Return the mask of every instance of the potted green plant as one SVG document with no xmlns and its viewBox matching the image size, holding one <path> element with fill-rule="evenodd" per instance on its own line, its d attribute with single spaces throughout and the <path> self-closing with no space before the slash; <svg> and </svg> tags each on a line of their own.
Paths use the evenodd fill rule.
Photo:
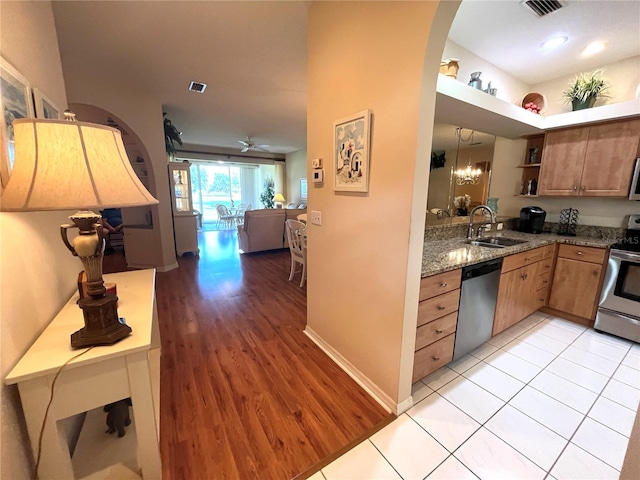
<svg viewBox="0 0 640 480">
<path fill-rule="evenodd" d="M 274 183 L 273 178 L 267 177 L 264 182 L 264 190 L 260 196 L 260 200 L 262 204 L 263 204 L 265 208 L 270 209 L 274 208 L 274 198 L 275 194 L 274 189 Z"/>
<path fill-rule="evenodd" d="M 590 73 L 581 73 L 576 76 L 569 89 L 565 90 L 563 93 L 567 103 L 571 102 L 573 111 L 594 107 L 593 106 L 596 100 L 601 97 L 607 97 L 604 93 L 609 87 L 609 83 L 604 79 L 604 70 L 600 69 Z"/>
<path fill-rule="evenodd" d="M 163 111 L 164 126 L 165 146 L 167 154 L 172 158 L 175 157 L 176 149 L 174 144 L 182 145 L 183 143 L 180 137 L 182 134 L 172 123 L 170 119 L 166 118 L 167 113 Z"/>
</svg>

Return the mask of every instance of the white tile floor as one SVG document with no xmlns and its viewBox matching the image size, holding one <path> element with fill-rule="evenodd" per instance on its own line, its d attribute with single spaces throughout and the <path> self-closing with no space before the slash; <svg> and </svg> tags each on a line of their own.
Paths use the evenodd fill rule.
<svg viewBox="0 0 640 480">
<path fill-rule="evenodd" d="M 435 372 L 413 386 L 414 406 L 389 425 L 312 476 L 312 480 L 385 479 L 519 479 L 523 478 L 556 479 L 618 479 L 640 399 L 640 345 L 594 331 L 564 320 L 536 313 L 492 339 L 468 355 Z"/>
</svg>

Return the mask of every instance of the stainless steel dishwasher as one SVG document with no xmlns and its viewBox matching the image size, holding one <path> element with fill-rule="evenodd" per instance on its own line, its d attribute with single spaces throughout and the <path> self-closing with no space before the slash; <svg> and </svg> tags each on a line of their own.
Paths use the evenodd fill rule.
<svg viewBox="0 0 640 480">
<path fill-rule="evenodd" d="M 462 282 L 453 358 L 454 361 L 467 354 L 491 338 L 501 270 L 503 259 L 499 258 L 462 268 Z"/>
</svg>

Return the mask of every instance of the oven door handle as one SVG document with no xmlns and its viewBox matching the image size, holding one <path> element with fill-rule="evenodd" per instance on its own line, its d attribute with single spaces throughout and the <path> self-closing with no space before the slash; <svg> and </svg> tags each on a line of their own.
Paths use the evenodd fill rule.
<svg viewBox="0 0 640 480">
<path fill-rule="evenodd" d="M 628 253 L 623 251 L 617 250 L 610 250 L 610 258 L 620 259 L 621 260 L 625 260 L 637 263 L 640 263 L 640 255 L 636 253 Z"/>
</svg>

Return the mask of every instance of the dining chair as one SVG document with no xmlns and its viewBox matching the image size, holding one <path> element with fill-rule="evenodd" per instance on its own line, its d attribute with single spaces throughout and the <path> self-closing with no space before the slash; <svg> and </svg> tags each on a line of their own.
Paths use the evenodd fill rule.
<svg viewBox="0 0 640 480">
<path fill-rule="evenodd" d="M 296 264 L 300 264 L 302 267 L 302 272 L 300 286 L 302 288 L 306 280 L 307 241 L 305 225 L 300 221 L 288 219 L 290 220 L 286 220 L 286 231 L 291 257 L 291 267 L 289 281 L 293 280 L 296 270 Z"/>
<path fill-rule="evenodd" d="M 221 204 L 216 204 L 216 210 L 218 214 L 218 220 L 217 227 L 219 227 L 221 222 L 226 226 L 230 227 L 235 220 L 233 216 L 229 210 L 225 205 Z"/>
<path fill-rule="evenodd" d="M 307 223 L 307 213 L 305 213 L 297 215 L 296 219 L 306 225 Z"/>
<path fill-rule="evenodd" d="M 251 210 L 251 204 L 242 203 L 241 202 L 237 208 L 236 212 L 233 216 L 237 224 L 240 225 L 244 224 L 244 217 L 245 213 L 247 210 Z"/>
</svg>

